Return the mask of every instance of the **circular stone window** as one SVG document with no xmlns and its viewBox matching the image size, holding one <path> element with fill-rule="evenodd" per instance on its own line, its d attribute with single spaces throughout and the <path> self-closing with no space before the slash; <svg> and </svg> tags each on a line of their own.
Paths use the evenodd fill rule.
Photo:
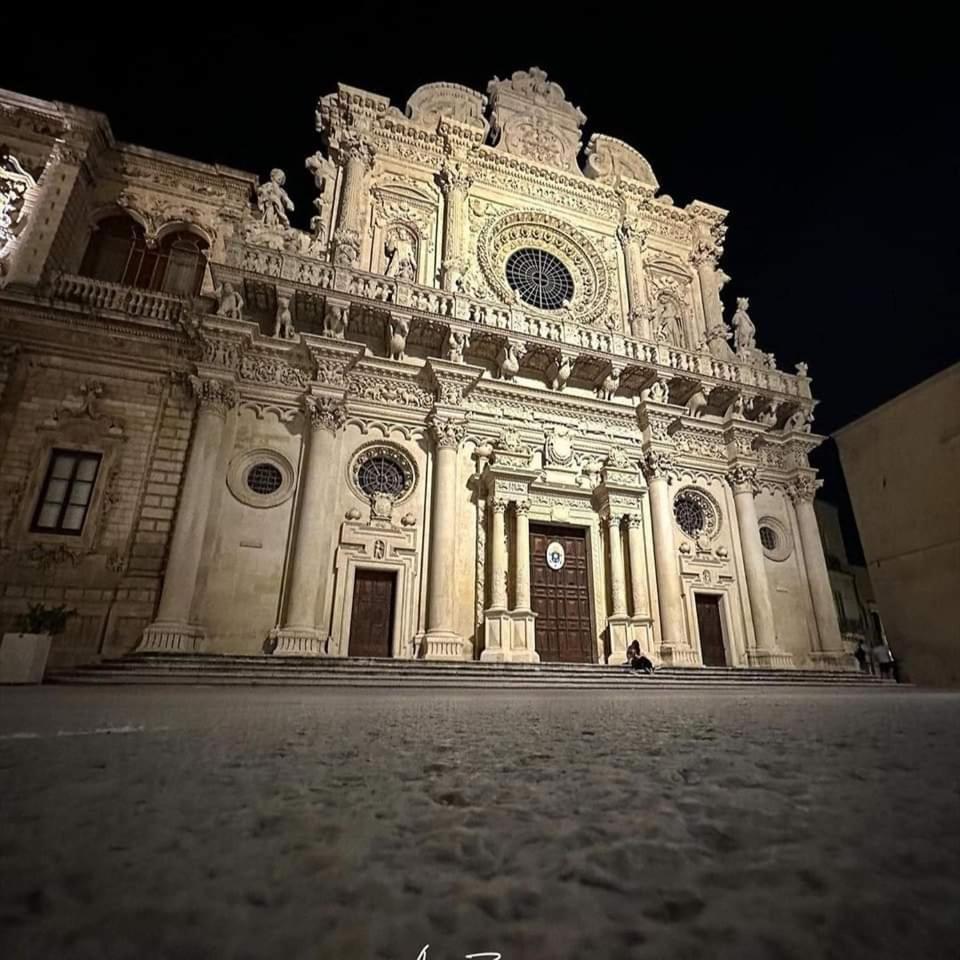
<svg viewBox="0 0 960 960">
<path fill-rule="evenodd" d="M 759 535 L 764 554 L 769 560 L 782 561 L 788 558 L 792 551 L 792 541 L 789 531 L 780 521 L 772 517 L 762 517 L 759 521 Z"/>
<path fill-rule="evenodd" d="M 294 484 L 294 470 L 287 458 L 273 450 L 261 448 L 244 452 L 231 460 L 227 473 L 227 484 L 232 494 L 241 502 L 251 507 L 262 508 L 272 507 L 284 502 L 292 495 Z"/>
<path fill-rule="evenodd" d="M 526 303 L 540 309 L 555 310 L 572 301 L 574 292 L 573 280 L 565 265 L 554 255 L 544 250 L 535 248 L 522 248 L 513 252 L 508 258 L 505 266 L 506 278 L 510 287 Z"/>
<path fill-rule="evenodd" d="M 719 530 L 719 511 L 713 499 L 699 489 L 687 488 L 679 492 L 674 500 L 674 516 L 679 527 L 689 537 L 695 540 L 702 536 L 713 538 Z"/>
<path fill-rule="evenodd" d="M 395 501 L 401 500 L 411 492 L 415 484 L 416 474 L 413 465 L 407 456 L 397 448 L 381 444 L 376 444 L 362 449 L 353 460 L 350 473 L 354 487 L 363 498 L 368 500 L 375 496 L 386 496 Z"/>
</svg>

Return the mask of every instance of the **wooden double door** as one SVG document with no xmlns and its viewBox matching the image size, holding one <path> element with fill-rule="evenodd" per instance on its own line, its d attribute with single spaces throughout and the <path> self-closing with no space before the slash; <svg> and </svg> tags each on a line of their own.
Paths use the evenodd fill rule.
<svg viewBox="0 0 960 960">
<path fill-rule="evenodd" d="M 396 572 L 368 569 L 356 569 L 355 576 L 349 638 L 348 655 L 354 657 L 393 657 L 393 627 L 396 586 Z"/>
<path fill-rule="evenodd" d="M 590 608 L 589 583 L 589 564 L 585 531 L 579 528 L 530 524 L 531 605 L 537 616 L 535 627 L 535 646 L 542 662 L 596 662 L 596 645 Z M 557 556 L 563 555 L 562 566 L 555 570 L 548 562 L 547 550 L 554 543 L 559 544 L 561 551 L 554 550 L 553 567 L 558 564 Z"/>
</svg>

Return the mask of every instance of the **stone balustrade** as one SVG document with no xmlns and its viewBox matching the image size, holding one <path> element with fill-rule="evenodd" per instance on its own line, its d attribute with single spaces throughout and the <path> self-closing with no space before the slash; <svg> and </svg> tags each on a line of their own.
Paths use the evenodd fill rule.
<svg viewBox="0 0 960 960">
<path fill-rule="evenodd" d="M 139 318 L 174 323 L 180 320 L 186 307 L 186 301 L 182 298 L 105 281 L 98 279 L 68 274 L 59 274 L 54 281 L 52 293 L 54 299 L 77 303 L 97 310 L 112 311 Z"/>
</svg>

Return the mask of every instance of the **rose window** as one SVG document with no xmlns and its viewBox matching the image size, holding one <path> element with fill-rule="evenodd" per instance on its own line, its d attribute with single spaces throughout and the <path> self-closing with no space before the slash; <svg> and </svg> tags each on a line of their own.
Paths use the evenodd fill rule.
<svg viewBox="0 0 960 960">
<path fill-rule="evenodd" d="M 695 540 L 702 536 L 712 538 L 719 530 L 719 516 L 718 511 L 712 499 L 702 492 L 692 487 L 678 493 L 674 500 L 674 516 L 679 527 L 689 537 Z"/>
<path fill-rule="evenodd" d="M 573 280 L 569 271 L 560 259 L 545 250 L 534 248 L 522 248 L 513 252 L 506 261 L 505 269 L 507 282 L 513 291 L 526 303 L 539 309 L 558 309 L 572 300 L 574 292 Z"/>
<path fill-rule="evenodd" d="M 356 489 L 366 498 L 377 496 L 386 496 L 394 500 L 402 499 L 413 487 L 415 480 L 414 468 L 404 455 L 388 446 L 374 445 L 361 451 L 353 462 L 352 477 Z"/>
</svg>

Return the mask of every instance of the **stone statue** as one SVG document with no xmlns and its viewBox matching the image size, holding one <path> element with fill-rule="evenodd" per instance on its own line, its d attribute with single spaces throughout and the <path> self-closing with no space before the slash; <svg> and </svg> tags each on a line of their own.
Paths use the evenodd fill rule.
<svg viewBox="0 0 960 960">
<path fill-rule="evenodd" d="M 741 296 L 737 301 L 737 308 L 732 320 L 732 324 L 734 331 L 734 346 L 738 354 L 744 350 L 751 350 L 756 348 L 755 326 L 748 315 L 749 299 Z"/>
<path fill-rule="evenodd" d="M 654 309 L 651 324 L 653 337 L 656 341 L 668 343 L 677 346 L 682 346 L 682 318 L 677 302 L 670 295 L 661 295 L 658 299 Z"/>
<path fill-rule="evenodd" d="M 687 415 L 691 417 L 702 417 L 704 411 L 708 404 L 707 398 L 701 389 L 697 389 L 690 397 L 687 403 Z"/>
<path fill-rule="evenodd" d="M 566 356 L 562 356 L 552 361 L 547 371 L 547 376 L 548 384 L 552 390 L 558 391 L 562 391 L 572 372 L 572 362 L 570 357 Z"/>
<path fill-rule="evenodd" d="M 734 334 L 724 322 L 710 329 L 707 333 L 705 346 L 711 356 L 722 361 L 733 362 L 737 359 L 728 342 Z"/>
<path fill-rule="evenodd" d="M 663 379 L 657 379 L 650 384 L 642 393 L 642 398 L 658 403 L 669 403 L 669 385 L 667 381 Z"/>
<path fill-rule="evenodd" d="M 326 243 L 326 236 L 327 228 L 325 220 L 324 211 L 325 200 L 322 196 L 314 199 L 313 204 L 316 211 L 315 215 L 311 217 L 309 224 L 309 231 L 315 243 L 321 245 Z"/>
<path fill-rule="evenodd" d="M 384 248 L 384 252 L 387 258 L 387 264 L 384 272 L 386 277 L 395 277 L 402 280 L 415 281 L 417 277 L 417 260 L 413 241 L 405 231 L 395 230 L 388 236 Z"/>
<path fill-rule="evenodd" d="M 508 381 L 514 381 L 519 368 L 519 362 L 525 352 L 522 344 L 508 341 L 501 349 L 497 358 L 497 363 L 500 377 Z"/>
<path fill-rule="evenodd" d="M 322 332 L 324 336 L 343 340 L 349 323 L 349 306 L 333 304 L 328 301 L 324 315 Z"/>
<path fill-rule="evenodd" d="M 324 157 L 318 152 L 306 158 L 305 163 L 306 169 L 310 171 L 313 176 L 315 185 L 318 191 L 324 198 L 331 194 L 331 186 L 336 170 L 336 166 L 332 160 Z"/>
<path fill-rule="evenodd" d="M 410 321 L 405 317 L 401 316 L 395 317 L 391 316 L 388 321 L 387 351 L 392 360 L 406 360 L 405 348 L 410 328 Z"/>
<path fill-rule="evenodd" d="M 217 306 L 216 315 L 230 319 L 241 320 L 244 302 L 231 283 L 227 282 L 218 286 L 215 291 L 215 296 L 217 300 Z"/>
<path fill-rule="evenodd" d="M 620 385 L 621 371 L 615 368 L 611 369 L 601 382 L 596 389 L 598 398 L 606 400 L 612 400 Z"/>
<path fill-rule="evenodd" d="M 277 299 L 277 307 L 273 335 L 278 338 L 283 339 L 293 339 L 295 332 L 292 320 L 292 315 L 290 307 L 290 296 L 279 295 Z"/>
<path fill-rule="evenodd" d="M 804 362 L 800 362 L 795 365 L 796 374 L 801 377 L 808 377 L 808 364 Z"/>
<path fill-rule="evenodd" d="M 266 226 L 277 227 L 289 227 L 290 223 L 285 211 L 293 211 L 295 207 L 284 189 L 285 177 L 283 170 L 275 168 L 270 171 L 270 180 L 258 186 L 256 192 L 258 205 L 263 213 L 263 221 Z"/>
<path fill-rule="evenodd" d="M 459 363 L 464 363 L 464 351 L 470 346 L 470 337 L 468 332 L 461 332 L 450 329 L 447 346 L 447 359 L 452 362 Z"/>
</svg>

